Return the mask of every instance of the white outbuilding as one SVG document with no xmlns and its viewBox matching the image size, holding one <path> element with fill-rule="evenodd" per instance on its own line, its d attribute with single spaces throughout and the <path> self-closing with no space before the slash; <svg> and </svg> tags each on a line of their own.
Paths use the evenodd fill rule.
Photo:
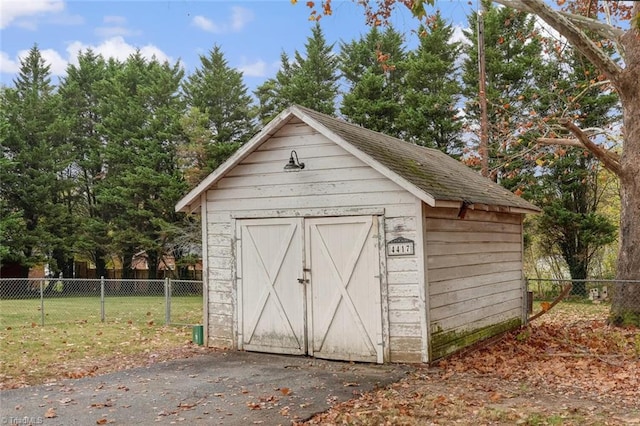
<svg viewBox="0 0 640 426">
<path fill-rule="evenodd" d="M 212 347 L 312 356 L 320 358 L 374 362 L 430 362 L 480 340 L 520 326 L 527 318 L 526 288 L 523 273 L 523 215 L 538 212 L 538 208 L 436 149 L 423 148 L 296 105 L 283 111 L 229 159 L 178 202 L 175 210 L 202 215 L 205 344 Z"/>
</svg>

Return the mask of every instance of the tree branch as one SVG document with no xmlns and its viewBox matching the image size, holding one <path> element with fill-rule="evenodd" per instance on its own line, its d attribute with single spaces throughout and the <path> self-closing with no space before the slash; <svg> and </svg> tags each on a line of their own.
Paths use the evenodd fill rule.
<svg viewBox="0 0 640 426">
<path fill-rule="evenodd" d="M 611 25 L 610 23 L 605 24 L 595 19 L 562 11 L 556 11 L 561 15 L 571 21 L 575 26 L 590 30 L 605 38 L 614 40 L 623 35 L 624 31 Z M 527 0 L 492 0 L 497 3 L 519 10 L 534 13 L 533 11 L 527 8 Z"/>
<path fill-rule="evenodd" d="M 573 15 L 560 12 L 550 8 L 543 0 L 493 0 L 497 3 L 536 15 L 557 31 L 564 37 L 591 62 L 611 80 L 614 84 L 618 83 L 618 76 L 623 70 L 577 26 L 581 25 L 586 26 L 594 24 L 586 17 L 577 18 Z M 600 33 L 606 28 L 610 38 L 616 38 L 624 33 L 612 30 L 614 28 L 596 21 L 600 29 L 588 27 Z"/>
<path fill-rule="evenodd" d="M 536 142 L 542 145 L 557 145 L 577 147 L 585 149 L 585 146 L 579 141 L 575 139 L 555 138 L 549 138 L 541 137 L 536 139 Z"/>
<path fill-rule="evenodd" d="M 581 129 L 568 119 L 561 119 L 560 123 L 572 133 L 582 145 L 604 164 L 605 167 L 615 174 L 619 176 L 621 172 L 620 159 L 617 154 L 607 151 L 592 141 L 590 139 L 587 134 L 582 131 Z"/>
</svg>

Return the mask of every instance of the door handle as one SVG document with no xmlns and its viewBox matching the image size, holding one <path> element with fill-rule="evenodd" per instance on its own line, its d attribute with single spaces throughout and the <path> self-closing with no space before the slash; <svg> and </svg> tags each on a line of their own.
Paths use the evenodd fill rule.
<svg viewBox="0 0 640 426">
<path fill-rule="evenodd" d="M 297 279 L 298 283 L 302 284 L 306 284 L 310 282 L 309 281 L 308 279 L 301 278 L 299 278 Z"/>
</svg>

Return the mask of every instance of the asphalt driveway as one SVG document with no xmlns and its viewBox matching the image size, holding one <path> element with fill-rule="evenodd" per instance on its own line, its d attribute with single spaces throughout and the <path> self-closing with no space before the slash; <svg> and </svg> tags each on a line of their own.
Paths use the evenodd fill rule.
<svg viewBox="0 0 640 426">
<path fill-rule="evenodd" d="M 311 358 L 231 351 L 233 352 L 213 352 L 191 358 L 171 361 L 89 378 L 63 380 L 50 384 L 0 392 L 0 424 L 88 425 L 95 424 L 131 425 L 135 424 L 244 425 L 256 424 L 273 425 L 284 425 L 303 420 L 325 410 L 333 403 L 350 399 L 377 387 L 383 387 L 403 377 L 411 368 L 404 365 L 381 365 L 328 361 Z"/>
</svg>

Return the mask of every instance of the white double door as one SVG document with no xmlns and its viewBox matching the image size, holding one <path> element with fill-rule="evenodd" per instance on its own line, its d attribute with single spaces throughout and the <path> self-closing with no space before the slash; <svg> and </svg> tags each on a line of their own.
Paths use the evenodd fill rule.
<svg viewBox="0 0 640 426">
<path fill-rule="evenodd" d="M 352 217 L 251 219 L 237 221 L 236 234 L 238 238 L 237 257 L 238 318 L 239 348 L 247 350 L 292 354 L 306 354 L 321 358 L 376 362 L 382 362 L 382 321 L 378 232 L 378 218 L 374 216 Z"/>
</svg>

